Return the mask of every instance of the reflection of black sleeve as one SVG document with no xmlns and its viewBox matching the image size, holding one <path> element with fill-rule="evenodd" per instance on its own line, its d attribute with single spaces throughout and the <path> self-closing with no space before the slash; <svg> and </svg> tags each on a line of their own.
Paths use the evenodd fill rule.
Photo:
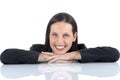
<svg viewBox="0 0 120 80">
<path fill-rule="evenodd" d="M 108 64 L 104 63 L 94 63 L 96 64 L 92 63 L 94 64 L 90 63 L 92 64 L 81 64 L 80 67 L 81 65 L 81 70 L 80 74 L 92 76 L 103 77 L 111 77 L 116 75 L 119 74 L 120 68 L 119 64 L 115 63 L 106 63 Z"/>
<path fill-rule="evenodd" d="M 19 49 L 6 49 L 1 55 L 1 59 L 2 63 L 7 64 L 33 64 L 38 63 L 38 57 L 40 52 L 32 51 L 23 50 Z"/>
<path fill-rule="evenodd" d="M 1 75 L 6 78 L 14 79 L 21 78 L 29 76 L 33 75 L 31 76 L 38 76 L 43 73 L 39 72 L 38 68 L 39 70 L 39 65 L 34 65 L 30 64 L 32 65 L 2 65 L 0 69 Z"/>
<path fill-rule="evenodd" d="M 96 48 L 82 49 L 81 48 L 80 53 L 82 58 L 80 62 L 84 63 L 87 62 L 114 62 L 118 60 L 119 58 L 119 54 L 118 50 L 114 49 L 116 48 L 108 47 L 98 47 Z"/>
</svg>

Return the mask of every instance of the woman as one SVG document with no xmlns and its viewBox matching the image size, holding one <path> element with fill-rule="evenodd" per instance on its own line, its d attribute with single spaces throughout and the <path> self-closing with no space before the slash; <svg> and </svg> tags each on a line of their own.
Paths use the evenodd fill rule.
<svg viewBox="0 0 120 80">
<path fill-rule="evenodd" d="M 45 45 L 39 44 L 34 44 L 30 49 L 30 51 L 23 50 L 19 49 L 6 49 L 1 55 L 1 59 L 2 63 L 7 64 L 32 64 L 44 62 L 52 63 L 63 62 L 78 62 L 82 63 L 91 62 L 116 62 L 119 58 L 119 53 L 117 49 L 110 47 L 101 47 L 91 48 L 87 49 L 84 44 L 78 44 L 78 39 L 77 35 L 78 35 L 77 29 L 77 25 L 73 17 L 70 15 L 66 13 L 59 13 L 55 15 L 54 15 L 49 22 L 47 28 L 46 32 L 46 36 Z"/>
</svg>

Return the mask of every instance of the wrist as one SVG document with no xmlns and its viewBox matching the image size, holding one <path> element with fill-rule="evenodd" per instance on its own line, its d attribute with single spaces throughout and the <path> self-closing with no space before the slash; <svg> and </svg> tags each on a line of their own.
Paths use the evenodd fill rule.
<svg viewBox="0 0 120 80">
<path fill-rule="evenodd" d="M 38 57 L 38 62 L 41 62 L 41 58 L 40 53 Z"/>
<path fill-rule="evenodd" d="M 74 60 L 81 60 L 81 56 L 79 51 L 75 51 L 73 52 L 74 56 Z"/>
</svg>

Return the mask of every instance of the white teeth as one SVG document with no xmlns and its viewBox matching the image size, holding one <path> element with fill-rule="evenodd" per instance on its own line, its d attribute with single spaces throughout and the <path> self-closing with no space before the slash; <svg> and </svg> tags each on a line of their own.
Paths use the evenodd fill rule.
<svg viewBox="0 0 120 80">
<path fill-rule="evenodd" d="M 66 46 L 56 46 L 57 49 L 62 49 Z"/>
</svg>

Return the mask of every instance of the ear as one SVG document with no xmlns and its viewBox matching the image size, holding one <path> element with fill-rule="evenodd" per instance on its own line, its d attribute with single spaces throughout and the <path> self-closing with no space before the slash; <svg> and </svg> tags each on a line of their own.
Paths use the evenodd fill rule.
<svg viewBox="0 0 120 80">
<path fill-rule="evenodd" d="M 76 31 L 73 36 L 74 37 L 73 42 L 77 39 L 77 37 L 78 33 Z"/>
</svg>

